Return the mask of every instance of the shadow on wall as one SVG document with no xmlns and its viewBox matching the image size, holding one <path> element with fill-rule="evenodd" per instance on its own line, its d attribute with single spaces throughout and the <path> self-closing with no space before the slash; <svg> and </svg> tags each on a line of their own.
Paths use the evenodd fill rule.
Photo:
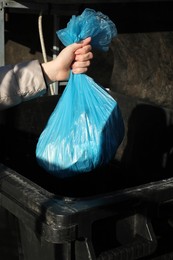
<svg viewBox="0 0 173 260">
<path fill-rule="evenodd" d="M 126 143 L 122 155 L 121 162 L 125 167 L 128 171 L 129 180 L 132 180 L 132 182 L 138 184 L 145 183 L 149 181 L 154 181 L 159 180 L 172 175 L 173 165 L 172 161 L 173 157 L 173 125 L 167 122 L 170 115 L 170 111 L 166 111 L 162 108 L 147 104 L 138 104 L 133 108 L 131 113 L 126 123 L 127 133 L 125 140 Z"/>
</svg>

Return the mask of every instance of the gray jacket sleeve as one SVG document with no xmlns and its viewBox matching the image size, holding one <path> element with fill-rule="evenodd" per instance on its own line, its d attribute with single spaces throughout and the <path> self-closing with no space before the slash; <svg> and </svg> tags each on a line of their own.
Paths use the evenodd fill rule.
<svg viewBox="0 0 173 260">
<path fill-rule="evenodd" d="M 37 60 L 32 60 L 34 61 L 24 62 L 14 65 L 8 65 L 0 67 L 0 110 L 6 109 L 10 107 L 14 106 L 28 100 L 42 95 L 46 93 L 46 85 L 40 64 Z"/>
</svg>

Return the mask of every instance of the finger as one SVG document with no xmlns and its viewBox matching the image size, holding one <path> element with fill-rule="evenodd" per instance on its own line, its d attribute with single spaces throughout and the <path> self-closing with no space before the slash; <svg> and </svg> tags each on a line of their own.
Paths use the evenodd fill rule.
<svg viewBox="0 0 173 260">
<path fill-rule="evenodd" d="M 75 54 L 84 54 L 88 52 L 91 52 L 92 48 L 92 46 L 90 45 L 86 45 L 86 46 L 76 49 Z"/>
<path fill-rule="evenodd" d="M 81 42 L 83 46 L 88 45 L 91 41 L 91 37 L 88 37 L 82 41 Z"/>
<path fill-rule="evenodd" d="M 93 59 L 93 53 L 91 52 L 89 52 L 85 54 L 81 54 L 75 55 L 75 61 L 77 61 L 81 62 Z"/>
<path fill-rule="evenodd" d="M 84 50 L 87 50 L 89 48 L 90 51 L 91 49 L 91 45 L 89 44 L 91 41 L 91 37 L 89 37 L 80 42 L 74 43 L 68 46 L 68 48 L 73 50 L 74 52 L 83 48 L 84 48 Z M 87 47 L 85 48 L 85 46 L 89 46 Z"/>
<path fill-rule="evenodd" d="M 72 70 L 74 74 L 78 74 L 81 73 L 79 74 L 87 72 L 88 68 L 74 68 L 76 69 L 72 69 Z"/>
<path fill-rule="evenodd" d="M 86 68 L 90 66 L 90 61 L 88 60 L 86 61 L 81 61 L 83 62 L 77 61 L 72 64 L 72 69 L 75 69 Z"/>
</svg>

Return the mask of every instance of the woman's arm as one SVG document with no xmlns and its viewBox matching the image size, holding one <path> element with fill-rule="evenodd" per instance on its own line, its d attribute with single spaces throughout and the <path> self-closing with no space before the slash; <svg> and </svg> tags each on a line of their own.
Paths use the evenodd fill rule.
<svg viewBox="0 0 173 260">
<path fill-rule="evenodd" d="M 12 65 L 8 65 L 0 67 L 0 110 L 2 110 L 16 105 L 20 103 L 34 98 L 42 95 L 46 93 L 48 85 L 55 81 L 68 80 L 70 68 L 75 73 L 85 73 L 90 65 L 90 61 L 93 57 L 90 43 L 91 39 L 90 37 L 79 43 L 75 43 L 68 46 L 61 51 L 57 58 L 46 63 L 40 64 L 38 60 L 31 61 L 27 62 L 22 62 L 18 64 Z"/>
</svg>

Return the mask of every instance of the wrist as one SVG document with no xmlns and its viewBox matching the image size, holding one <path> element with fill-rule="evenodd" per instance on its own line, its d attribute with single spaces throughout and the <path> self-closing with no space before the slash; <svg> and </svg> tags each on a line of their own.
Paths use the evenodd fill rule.
<svg viewBox="0 0 173 260">
<path fill-rule="evenodd" d="M 50 66 L 49 67 L 49 62 L 45 63 L 40 64 L 43 74 L 44 79 L 47 86 L 48 86 L 54 82 L 55 81 L 51 79 L 51 68 L 49 68 Z"/>
</svg>

